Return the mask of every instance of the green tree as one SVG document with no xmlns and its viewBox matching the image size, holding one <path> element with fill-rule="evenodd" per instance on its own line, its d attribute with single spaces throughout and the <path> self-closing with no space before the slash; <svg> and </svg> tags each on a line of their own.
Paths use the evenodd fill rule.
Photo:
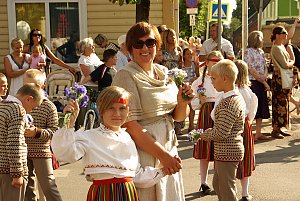
<svg viewBox="0 0 300 201">
<path fill-rule="evenodd" d="M 233 11 L 232 16 L 234 18 L 240 19 L 239 20 L 241 23 L 242 19 L 242 1 L 244 0 L 238 0 L 236 1 L 237 5 L 236 9 Z M 254 4 L 252 0 L 249 0 L 248 3 L 248 15 L 249 17 L 253 15 L 256 11 L 257 12 Z"/>
<path fill-rule="evenodd" d="M 136 4 L 136 22 L 139 22 L 144 21 L 149 22 L 150 3 L 150 0 L 108 0 L 111 2 L 115 4 L 116 3 L 118 3 L 121 7 L 124 3 L 129 4 Z"/>
<path fill-rule="evenodd" d="M 208 9 L 208 2 L 211 0 L 199 0 L 198 6 L 198 13 L 196 16 L 196 26 L 194 26 L 194 28 L 193 35 L 198 37 L 206 35 L 205 34 Z M 192 36 L 192 28 L 189 24 L 189 15 L 187 14 L 186 7 L 186 0 L 180 0 L 179 3 L 179 31 L 180 37 L 185 38 L 189 38 L 187 37 Z"/>
</svg>

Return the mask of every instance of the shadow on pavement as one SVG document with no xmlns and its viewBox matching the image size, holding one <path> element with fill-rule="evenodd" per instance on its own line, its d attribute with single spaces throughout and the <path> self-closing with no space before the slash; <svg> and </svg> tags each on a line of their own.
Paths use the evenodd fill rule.
<svg viewBox="0 0 300 201">
<path fill-rule="evenodd" d="M 299 162 L 298 158 L 297 160 L 293 159 L 296 158 L 300 156 L 300 139 L 295 139 L 297 140 L 291 140 L 288 144 L 289 147 L 286 147 L 276 146 L 281 149 L 276 150 L 268 151 L 261 153 L 255 154 L 256 162 L 256 164 L 271 163 L 286 163 Z"/>
</svg>

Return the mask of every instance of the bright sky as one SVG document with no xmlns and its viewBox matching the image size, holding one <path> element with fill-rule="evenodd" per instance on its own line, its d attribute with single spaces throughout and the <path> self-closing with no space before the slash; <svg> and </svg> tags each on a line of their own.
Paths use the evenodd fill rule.
<svg viewBox="0 0 300 201">
<path fill-rule="evenodd" d="M 236 9 L 236 0 L 221 0 L 221 3 L 229 3 L 229 12 L 228 10 L 229 16 L 229 22 L 223 23 L 226 24 L 230 24 L 230 23 L 232 16 L 233 9 Z M 218 2 L 218 0 L 217 0 L 213 0 L 211 1 Z"/>
</svg>

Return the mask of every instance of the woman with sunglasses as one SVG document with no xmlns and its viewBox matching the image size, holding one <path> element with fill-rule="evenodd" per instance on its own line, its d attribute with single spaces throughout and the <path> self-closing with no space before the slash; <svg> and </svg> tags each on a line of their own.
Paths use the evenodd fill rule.
<svg viewBox="0 0 300 201">
<path fill-rule="evenodd" d="M 278 26 L 273 29 L 273 33 L 271 37 L 271 40 L 273 43 L 271 50 L 271 56 L 274 66 L 274 70 L 271 82 L 272 100 L 272 127 L 273 129 L 271 133 L 271 137 L 278 139 L 282 139 L 286 136 L 290 136 L 290 134 L 284 132 L 280 129 L 287 126 L 289 122 L 289 102 L 291 93 L 291 89 L 283 89 L 282 86 L 281 76 L 280 71 L 280 67 L 285 69 L 294 67 L 294 60 L 290 56 L 284 45 L 287 38 L 287 32 L 285 28 L 281 26 Z M 296 81 L 297 76 L 295 76 Z"/>
<path fill-rule="evenodd" d="M 132 56 L 133 60 L 117 73 L 113 81 L 112 85 L 119 86 L 130 92 L 133 95 L 129 105 L 130 112 L 127 121 L 124 125 L 134 141 L 137 145 L 139 151 L 140 161 L 142 166 L 163 167 L 165 172 L 171 176 L 163 178 L 155 187 L 143 189 L 138 189 L 138 194 L 141 201 L 148 201 L 165 200 L 180 201 L 184 200 L 184 194 L 181 167 L 181 160 L 178 156 L 177 148 L 178 142 L 174 130 L 173 120 L 182 121 L 186 118 L 190 101 L 187 101 L 182 98 L 182 92 L 192 98 L 194 95 L 190 86 L 186 84 L 178 90 L 174 82 L 170 81 L 167 76 L 168 70 L 166 67 L 153 63 L 156 52 L 160 49 L 161 41 L 159 33 L 156 27 L 145 22 L 139 22 L 129 29 L 126 36 L 126 47 Z"/>
<path fill-rule="evenodd" d="M 43 54 L 50 58 L 52 61 L 53 62 L 58 65 L 69 70 L 70 72 L 75 73 L 76 73 L 76 69 L 68 65 L 61 60 L 55 56 L 46 44 L 44 44 L 44 40 L 41 32 L 37 29 L 33 29 L 30 33 L 30 42 L 28 45 L 24 46 L 23 52 L 31 54 L 31 49 L 33 45 L 39 45 L 43 48 L 42 49 Z"/>
</svg>

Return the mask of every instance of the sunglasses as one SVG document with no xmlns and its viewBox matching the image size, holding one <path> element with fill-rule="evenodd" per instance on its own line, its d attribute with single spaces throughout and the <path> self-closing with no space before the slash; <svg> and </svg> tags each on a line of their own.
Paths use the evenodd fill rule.
<svg viewBox="0 0 300 201">
<path fill-rule="evenodd" d="M 288 33 L 285 31 L 283 31 L 278 34 L 282 34 L 286 35 Z"/>
<path fill-rule="evenodd" d="M 144 46 L 145 44 L 148 48 L 152 48 L 156 46 L 156 39 L 148 39 L 145 41 L 141 40 L 137 40 L 133 42 L 132 46 L 134 47 L 132 48 L 138 49 L 142 49 Z"/>
<path fill-rule="evenodd" d="M 34 37 L 40 36 L 41 38 L 42 34 L 35 34 L 35 33 L 31 35 Z"/>
</svg>

